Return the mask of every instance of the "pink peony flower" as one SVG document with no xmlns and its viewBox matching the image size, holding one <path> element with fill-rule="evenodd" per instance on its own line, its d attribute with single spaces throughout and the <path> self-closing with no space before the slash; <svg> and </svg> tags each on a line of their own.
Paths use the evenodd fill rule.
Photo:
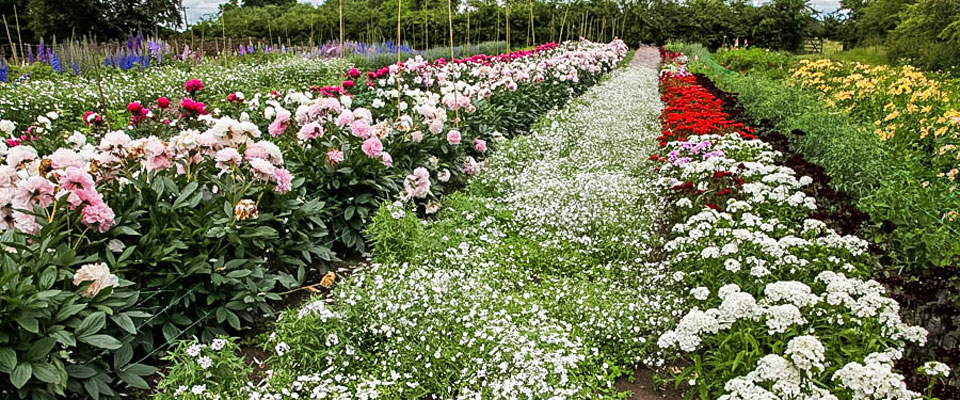
<svg viewBox="0 0 960 400">
<path fill-rule="evenodd" d="M 345 88 L 348 89 L 352 88 L 355 86 L 355 82 L 352 80 L 344 80 L 341 85 Z"/>
<path fill-rule="evenodd" d="M 59 148 L 49 156 L 51 163 L 51 167 L 55 169 L 65 169 L 69 167 L 73 167 L 82 168 L 84 164 L 82 157 L 76 152 L 72 150 L 64 148 Z"/>
<path fill-rule="evenodd" d="M 73 277 L 73 284 L 77 286 L 84 282 L 92 282 L 82 294 L 83 297 L 94 297 L 102 290 L 108 287 L 119 287 L 119 278 L 114 274 L 110 273 L 108 266 L 104 263 L 84 264 L 80 269 L 76 271 Z"/>
<path fill-rule="evenodd" d="M 237 149 L 230 147 L 218 151 L 215 156 L 216 166 L 222 170 L 227 170 L 240 165 L 242 158 Z"/>
<path fill-rule="evenodd" d="M 403 184 L 404 186 L 404 192 L 403 196 L 407 201 L 411 198 L 424 198 L 429 194 L 431 185 L 429 171 L 425 168 L 419 167 L 414 170 L 412 174 L 405 177 Z"/>
<path fill-rule="evenodd" d="M 375 158 L 379 157 L 383 150 L 383 146 L 381 141 L 376 137 L 372 137 L 365 140 L 362 145 L 362 150 L 368 157 Z"/>
<path fill-rule="evenodd" d="M 479 138 L 475 138 L 474 141 L 474 146 L 477 151 L 481 153 L 485 153 L 487 150 L 487 143 L 483 140 Z"/>
<path fill-rule="evenodd" d="M 321 108 L 331 111 L 333 113 L 341 113 L 342 109 L 340 101 L 335 98 L 326 98 L 321 101 Z"/>
<path fill-rule="evenodd" d="M 355 119 L 354 113 L 349 110 L 343 110 L 339 115 L 336 120 L 336 124 L 341 127 L 344 127 L 351 124 Z"/>
<path fill-rule="evenodd" d="M 345 157 L 343 152 L 337 149 L 330 148 L 326 154 L 327 160 L 330 165 L 335 165 L 340 163 L 344 161 Z"/>
<path fill-rule="evenodd" d="M 99 145 L 99 149 L 104 152 L 108 152 L 121 150 L 124 147 L 131 141 L 130 137 L 121 131 L 112 131 L 104 135 Z"/>
<path fill-rule="evenodd" d="M 365 108 L 358 108 L 352 111 L 355 119 L 360 119 L 370 124 L 374 121 L 370 110 Z"/>
<path fill-rule="evenodd" d="M 166 97 L 159 97 L 156 101 L 159 109 L 164 109 L 168 108 L 170 104 L 170 100 Z"/>
<path fill-rule="evenodd" d="M 367 138 L 370 134 L 371 128 L 369 124 L 365 120 L 361 119 L 358 119 L 351 123 L 350 128 L 353 135 L 359 138 Z"/>
<path fill-rule="evenodd" d="M 480 171 L 480 166 L 478 162 L 472 157 L 467 157 L 464 163 L 464 171 L 466 175 L 473 175 Z"/>
<path fill-rule="evenodd" d="M 267 181 L 272 179 L 274 175 L 276 169 L 273 164 L 268 161 L 260 158 L 256 158 L 249 160 L 249 164 L 256 178 L 262 180 Z"/>
<path fill-rule="evenodd" d="M 14 220 L 14 226 L 18 231 L 35 235 L 40 233 L 42 226 L 37 222 L 37 218 L 33 215 L 24 213 L 15 210 L 12 215 Z"/>
<path fill-rule="evenodd" d="M 276 137 L 283 133 L 285 131 L 290 120 L 291 114 L 290 112 L 284 109 L 279 109 L 274 120 L 268 127 L 268 131 L 271 136 Z"/>
<path fill-rule="evenodd" d="M 21 145 L 9 149 L 6 158 L 7 165 L 16 168 L 20 167 L 23 163 L 28 163 L 37 159 L 38 155 L 36 150 L 32 146 L 26 145 Z"/>
<path fill-rule="evenodd" d="M 103 202 L 101 201 L 94 204 L 90 204 L 84 207 L 81 212 L 82 216 L 82 222 L 89 226 L 97 225 L 97 227 L 100 233 L 106 232 L 113 225 L 115 215 L 112 209 Z"/>
<path fill-rule="evenodd" d="M 392 166 L 393 162 L 392 156 L 388 153 L 386 152 L 382 152 L 381 155 L 381 163 L 386 166 L 388 167 Z"/>
<path fill-rule="evenodd" d="M 274 187 L 274 191 L 281 194 L 288 192 L 292 189 L 292 183 L 293 177 L 291 173 L 287 170 L 283 168 L 277 168 L 274 172 L 274 179 L 276 182 L 276 186 Z"/>
<path fill-rule="evenodd" d="M 80 168 L 74 167 L 68 167 L 64 174 L 60 175 L 59 180 L 60 189 L 65 191 L 88 190 L 95 190 L 93 177 L 89 173 Z"/>
<path fill-rule="evenodd" d="M 355 67 L 353 67 L 348 70 L 347 75 L 349 77 L 355 79 L 361 76 L 361 72 Z"/>
<path fill-rule="evenodd" d="M 461 133 L 457 130 L 450 130 L 447 135 L 447 140 L 450 145 L 459 145 L 461 141 Z"/>
<path fill-rule="evenodd" d="M 54 187 L 50 181 L 45 178 L 38 176 L 33 176 L 25 180 L 20 181 L 15 192 L 11 203 L 15 208 L 19 208 L 32 210 L 35 205 L 44 208 L 50 206 L 54 200 Z"/>
<path fill-rule="evenodd" d="M 322 125 L 316 122 L 311 122 L 302 126 L 297 134 L 298 140 L 305 141 L 318 138 L 322 138 L 324 131 Z"/>
<path fill-rule="evenodd" d="M 415 142 L 419 142 L 422 141 L 423 137 L 423 133 L 422 132 L 418 130 L 411 133 L 411 140 Z"/>
</svg>

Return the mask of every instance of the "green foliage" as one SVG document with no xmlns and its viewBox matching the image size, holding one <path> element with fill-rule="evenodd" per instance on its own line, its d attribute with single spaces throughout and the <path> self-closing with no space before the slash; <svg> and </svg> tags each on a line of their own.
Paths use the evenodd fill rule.
<svg viewBox="0 0 960 400">
<path fill-rule="evenodd" d="M 203 342 L 195 339 L 180 341 L 164 358 L 170 365 L 159 384 L 157 392 L 152 398 L 156 400 L 196 400 L 209 398 L 209 393 L 218 393 L 225 399 L 238 399 L 244 397 L 248 375 L 252 375 L 252 370 L 244 361 L 235 339 L 222 336 Z"/>
<path fill-rule="evenodd" d="M 906 63 L 917 65 L 930 70 L 960 68 L 960 19 L 960 0 L 920 0 L 905 8 L 899 15 L 902 21 L 891 33 L 889 42 L 891 56 L 895 59 L 905 59 Z"/>
<path fill-rule="evenodd" d="M 745 73 L 761 73 L 769 77 L 776 79 L 786 78 L 790 75 L 792 67 L 795 62 L 795 58 L 792 54 L 784 52 L 772 51 L 760 48 L 752 48 L 750 49 L 721 49 L 716 52 L 714 56 L 717 62 L 729 69 Z"/>
<path fill-rule="evenodd" d="M 114 395 L 119 388 L 126 385 L 144 389 L 148 387 L 142 377 L 153 374 L 156 369 L 132 362 L 131 337 L 149 314 L 137 309 L 139 294 L 131 281 L 121 280 L 118 287 L 106 287 L 95 292 L 89 292 L 90 282 L 74 282 L 74 272 L 84 264 L 96 262 L 98 257 L 75 251 L 80 239 L 64 227 L 75 222 L 63 213 L 51 219 L 37 237 L 29 237 L 9 231 L 4 234 L 3 241 L 6 250 L 0 253 L 0 299 L 0 371 L 0 392 L 15 393 L 18 398 L 33 399 L 51 399 L 69 394 L 95 398 Z M 112 352 L 114 356 L 112 360 L 103 356 Z"/>
</svg>

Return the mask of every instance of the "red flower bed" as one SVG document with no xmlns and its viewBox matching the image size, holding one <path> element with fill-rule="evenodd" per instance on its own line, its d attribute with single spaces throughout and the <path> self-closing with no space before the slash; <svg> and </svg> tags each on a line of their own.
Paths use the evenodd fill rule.
<svg viewBox="0 0 960 400">
<path fill-rule="evenodd" d="M 661 146 L 666 146 L 667 141 L 686 141 L 690 135 L 723 134 L 735 132 L 746 138 L 753 139 L 752 129 L 729 119 L 729 115 L 722 110 L 722 102 L 702 86 L 698 85 L 693 75 L 685 74 L 663 73 L 660 78 L 660 82 L 662 90 L 661 99 L 665 106 L 660 117 L 663 126 L 662 135 L 658 138 Z"/>
</svg>

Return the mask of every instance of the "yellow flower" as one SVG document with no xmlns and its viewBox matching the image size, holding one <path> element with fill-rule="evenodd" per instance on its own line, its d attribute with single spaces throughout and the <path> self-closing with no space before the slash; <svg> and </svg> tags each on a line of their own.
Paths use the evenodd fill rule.
<svg viewBox="0 0 960 400">
<path fill-rule="evenodd" d="M 884 121 L 890 121 L 898 117 L 899 116 L 899 112 L 896 110 L 893 111 L 893 112 L 887 115 L 884 119 Z"/>
</svg>

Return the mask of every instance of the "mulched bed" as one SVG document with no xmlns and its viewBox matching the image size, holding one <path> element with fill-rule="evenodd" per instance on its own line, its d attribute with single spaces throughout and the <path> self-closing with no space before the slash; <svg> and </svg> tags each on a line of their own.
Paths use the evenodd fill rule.
<svg viewBox="0 0 960 400">
<path fill-rule="evenodd" d="M 904 374 L 909 387 L 924 394 L 928 379 L 916 371 L 924 362 L 933 359 L 949 364 L 952 370 L 951 379 L 948 385 L 937 385 L 933 394 L 941 399 L 960 399 L 960 310 L 955 303 L 949 300 L 948 294 L 956 290 L 956 283 L 960 278 L 960 267 L 935 267 L 929 276 L 902 276 L 882 247 L 871 244 L 869 251 L 879 260 L 877 280 L 886 286 L 892 295 L 902 306 L 901 317 L 909 323 L 922 326 L 930 332 L 927 345 L 923 347 L 908 347 L 908 354 L 896 365 Z M 731 119 L 754 128 L 756 136 L 784 155 L 779 164 L 795 170 L 799 176 L 806 175 L 813 179 L 813 183 L 805 188 L 806 194 L 817 198 L 818 210 L 811 217 L 822 221 L 839 233 L 856 235 L 863 238 L 870 238 L 880 234 L 892 232 L 895 227 L 889 220 L 874 224 L 868 215 L 855 207 L 853 197 L 848 193 L 830 188 L 830 178 L 820 166 L 809 162 L 790 147 L 791 141 L 806 134 L 800 130 L 794 130 L 786 135 L 776 130 L 772 121 L 765 119 L 755 122 L 747 115 L 736 94 L 722 91 L 707 77 L 697 73 L 696 82 L 723 101 L 723 110 L 729 114 Z"/>
</svg>

